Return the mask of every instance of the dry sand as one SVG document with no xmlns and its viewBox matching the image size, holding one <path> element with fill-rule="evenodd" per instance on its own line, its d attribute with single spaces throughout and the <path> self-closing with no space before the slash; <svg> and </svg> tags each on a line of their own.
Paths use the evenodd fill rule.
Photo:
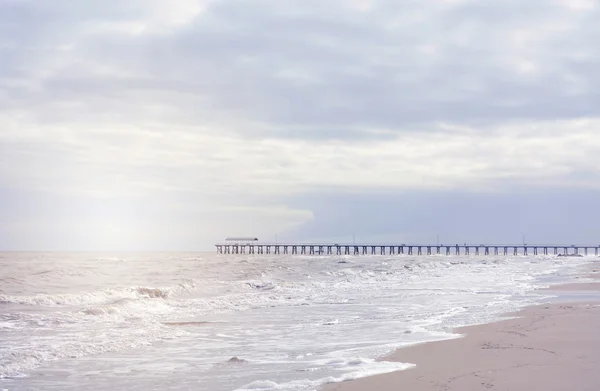
<svg viewBox="0 0 600 391">
<path fill-rule="evenodd" d="M 434 390 L 453 391 L 489 390 L 531 391 L 535 390 L 554 391 L 600 391 L 600 302 L 591 301 L 566 304 L 554 304 L 534 306 L 512 315 L 520 317 L 490 324 L 463 328 L 455 331 L 467 336 L 463 338 L 423 344 L 398 350 L 384 359 L 416 364 L 416 368 L 325 386 L 326 391 L 385 391 L 389 390 L 416 391 Z M 600 284 L 571 284 L 556 290 L 597 290 Z"/>
</svg>

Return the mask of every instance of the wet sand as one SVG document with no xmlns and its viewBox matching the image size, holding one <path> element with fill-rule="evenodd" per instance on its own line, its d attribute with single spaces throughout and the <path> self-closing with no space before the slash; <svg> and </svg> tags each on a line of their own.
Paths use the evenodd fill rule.
<svg viewBox="0 0 600 391">
<path fill-rule="evenodd" d="M 530 307 L 509 316 L 519 316 L 515 319 L 505 320 L 490 324 L 467 327 L 455 331 L 467 335 L 463 338 L 423 344 L 398 350 L 384 359 L 417 364 L 413 369 L 370 377 L 347 382 L 327 385 L 324 389 L 328 391 L 398 390 L 417 391 L 441 390 L 447 391 L 496 390 L 524 391 L 539 390 L 571 391 L 600 390 L 600 301 L 589 300 L 571 303 L 551 304 Z M 599 291 L 599 283 L 582 283 L 554 287 L 557 293 L 567 291 Z"/>
<path fill-rule="evenodd" d="M 600 282 L 596 283 L 597 282 L 591 282 L 589 283 L 572 283 L 553 286 L 540 290 L 549 291 L 553 291 L 562 293 L 566 291 L 579 292 L 600 292 Z"/>
</svg>

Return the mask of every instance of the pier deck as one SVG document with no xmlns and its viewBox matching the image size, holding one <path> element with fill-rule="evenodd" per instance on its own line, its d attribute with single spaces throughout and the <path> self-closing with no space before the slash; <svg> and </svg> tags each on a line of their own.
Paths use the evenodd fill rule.
<svg viewBox="0 0 600 391">
<path fill-rule="evenodd" d="M 235 244 L 225 243 L 215 245 L 219 254 L 279 254 L 302 255 L 429 255 L 542 255 L 592 255 L 598 256 L 600 251 L 600 245 L 559 245 L 499 244 L 488 245 L 484 244 L 475 245 L 471 244 L 350 244 L 326 244 L 316 243 L 308 244 L 276 243 L 251 243 Z"/>
</svg>

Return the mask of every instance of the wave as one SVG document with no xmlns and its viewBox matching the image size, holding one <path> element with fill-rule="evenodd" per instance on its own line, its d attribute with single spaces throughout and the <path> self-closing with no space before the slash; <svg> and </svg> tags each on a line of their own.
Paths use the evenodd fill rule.
<svg viewBox="0 0 600 391">
<path fill-rule="evenodd" d="M 169 289 L 152 288 L 142 287 L 138 287 L 136 290 L 139 295 L 151 298 L 160 298 L 164 299 L 168 298 L 171 294 L 171 290 Z"/>
<path fill-rule="evenodd" d="M 326 384 L 342 382 L 375 375 L 405 370 L 414 367 L 414 364 L 406 363 L 383 361 L 377 361 L 372 359 L 362 358 L 355 358 L 347 360 L 341 359 L 333 360 L 327 364 L 333 366 L 336 370 L 345 371 L 342 375 L 337 377 L 329 376 L 314 380 L 307 379 L 295 380 L 285 383 L 279 383 L 269 380 L 258 380 L 241 387 L 235 391 L 269 391 L 291 389 L 311 389 L 318 388 Z"/>
<path fill-rule="evenodd" d="M 43 294 L 39 294 L 31 296 L 22 296 L 0 295 L 0 304 L 15 304 L 37 306 L 48 306 L 52 307 L 57 306 L 82 305 L 115 304 L 120 300 L 161 299 L 166 299 L 174 295 L 192 291 L 197 288 L 193 282 L 179 284 L 174 287 L 161 288 L 151 287 L 134 287 L 115 289 L 107 289 L 99 291 L 73 294 L 59 294 L 53 295 Z"/>
<path fill-rule="evenodd" d="M 65 343 L 47 344 L 35 339 L 28 341 L 27 345 L 21 348 L 13 348 L 6 355 L 0 356 L 0 379 L 25 377 L 27 372 L 37 367 L 44 362 L 53 361 L 68 358 L 76 358 L 91 355 L 126 350 L 148 345 L 155 341 L 174 338 L 187 334 L 184 330 L 162 326 L 158 324 L 154 324 L 144 329 L 122 329 L 108 328 L 104 330 L 104 338 L 100 341 L 97 336 L 89 335 L 81 335 L 79 340 L 71 341 Z"/>
<path fill-rule="evenodd" d="M 214 323 L 216 322 L 200 321 L 169 321 L 167 322 L 163 322 L 164 325 L 169 326 L 201 326 Z"/>
<path fill-rule="evenodd" d="M 276 284 L 275 284 L 271 282 L 247 282 L 246 284 L 250 287 L 254 289 L 263 290 L 270 290 L 275 289 L 277 288 Z"/>
<path fill-rule="evenodd" d="M 55 307 L 53 311 L 44 310 L 40 313 L 22 312 L 10 313 L 0 317 L 0 330 L 8 334 L 7 339 L 13 347 L 4 354 L 0 354 L 0 378 L 21 377 L 45 362 L 124 350 L 148 345 L 158 340 L 175 338 L 188 333 L 184 328 L 166 325 L 162 322 L 171 316 L 177 319 L 178 307 L 174 304 L 178 300 L 166 300 L 171 296 L 196 289 L 192 282 L 167 288 L 137 287 L 105 290 L 78 294 L 21 296 L 0 296 L 0 303 L 11 303 Z M 45 336 L 48 330 L 61 337 L 51 344 L 47 343 Z M 76 305 L 75 310 L 71 307 L 66 305 Z M 29 330 L 24 335 L 21 330 Z M 0 341 L 0 350 L 4 347 Z"/>
</svg>

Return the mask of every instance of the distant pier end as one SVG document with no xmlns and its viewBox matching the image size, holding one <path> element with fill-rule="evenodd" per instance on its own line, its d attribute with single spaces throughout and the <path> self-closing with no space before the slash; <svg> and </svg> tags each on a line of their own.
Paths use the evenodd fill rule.
<svg viewBox="0 0 600 391">
<path fill-rule="evenodd" d="M 600 251 L 600 245 L 560 245 L 498 244 L 490 245 L 454 244 L 450 245 L 438 244 L 329 244 L 258 243 L 258 238 L 227 238 L 225 243 L 215 244 L 217 253 L 222 254 L 278 254 L 301 255 L 429 255 L 544 255 L 575 256 L 593 255 L 598 256 Z"/>
</svg>

